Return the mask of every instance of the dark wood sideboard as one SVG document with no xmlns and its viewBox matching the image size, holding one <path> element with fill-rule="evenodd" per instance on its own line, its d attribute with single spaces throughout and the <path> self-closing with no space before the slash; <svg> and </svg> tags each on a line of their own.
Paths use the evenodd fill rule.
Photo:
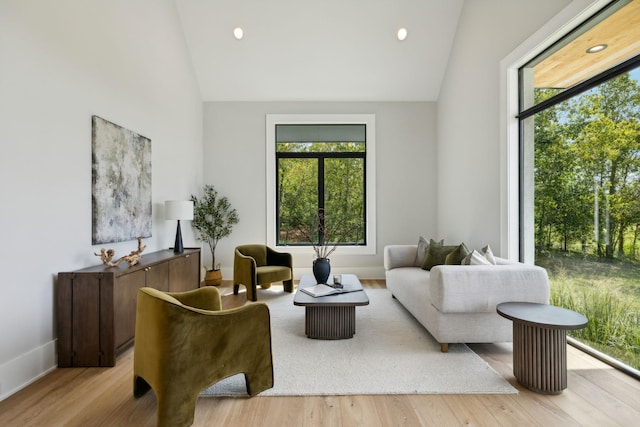
<svg viewBox="0 0 640 427">
<path fill-rule="evenodd" d="M 151 287 L 165 291 L 178 292 L 198 288 L 200 283 L 201 259 L 199 248 L 188 248 L 178 255 L 170 249 L 142 255 L 141 263 L 130 267 L 124 260 L 118 267 L 110 267 L 99 265 L 71 272 L 59 272 L 58 277 L 56 297 L 57 309 L 57 327 L 58 339 L 57 343 L 58 367 L 108 367 L 115 366 L 117 356 L 132 344 L 134 339 L 137 292 L 140 287 Z"/>
</svg>

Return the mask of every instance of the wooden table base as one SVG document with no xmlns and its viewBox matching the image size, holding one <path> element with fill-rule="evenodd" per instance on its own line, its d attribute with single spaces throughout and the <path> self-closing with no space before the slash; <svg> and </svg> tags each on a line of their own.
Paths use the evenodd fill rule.
<svg viewBox="0 0 640 427">
<path fill-rule="evenodd" d="M 513 322 L 513 365 L 514 375 L 520 384 L 533 391 L 546 394 L 560 394 L 567 386 L 567 349 L 566 331 L 585 327 L 588 322 L 587 318 L 581 314 L 561 307 L 545 304 L 526 302 L 505 302 L 497 305 L 496 309 L 497 313 Z"/>
<path fill-rule="evenodd" d="M 329 340 L 330 339 L 339 339 L 352 338 L 355 333 L 355 324 L 356 320 L 355 313 L 355 306 L 307 306 L 305 312 L 305 332 L 308 338 Z"/>
<path fill-rule="evenodd" d="M 545 328 L 525 324 L 514 321 L 513 326 L 513 365 L 514 374 L 519 383 L 529 389 L 540 393 L 551 394 L 560 394 L 567 386 L 567 373 L 566 330 Z"/>
</svg>

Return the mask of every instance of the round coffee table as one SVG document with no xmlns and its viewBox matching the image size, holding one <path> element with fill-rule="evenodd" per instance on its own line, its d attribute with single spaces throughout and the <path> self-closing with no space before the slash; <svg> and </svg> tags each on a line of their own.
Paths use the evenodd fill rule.
<svg viewBox="0 0 640 427">
<path fill-rule="evenodd" d="M 529 389 L 540 393 L 551 394 L 560 394 L 567 386 L 567 379 L 566 330 L 581 329 L 587 325 L 587 318 L 581 314 L 564 308 L 544 304 L 521 302 L 499 303 L 496 308 L 498 314 L 513 321 L 513 366 L 514 374 L 519 383 Z"/>
</svg>

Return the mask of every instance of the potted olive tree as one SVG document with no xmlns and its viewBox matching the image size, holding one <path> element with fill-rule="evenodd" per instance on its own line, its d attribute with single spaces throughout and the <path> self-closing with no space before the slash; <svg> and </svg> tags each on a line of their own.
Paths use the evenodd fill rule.
<svg viewBox="0 0 640 427">
<path fill-rule="evenodd" d="M 237 212 L 231 205 L 227 197 L 219 197 L 218 193 L 212 185 L 205 185 L 203 189 L 205 194 L 199 199 L 191 194 L 191 200 L 194 204 L 194 217 L 192 223 L 197 232 L 198 239 L 208 244 L 212 255 L 211 268 L 207 268 L 205 279 L 206 284 L 219 286 L 222 282 L 222 276 L 220 270 L 220 266 L 216 264 L 215 254 L 215 250 L 219 240 L 230 235 L 234 225 L 238 223 L 239 219 Z"/>
</svg>

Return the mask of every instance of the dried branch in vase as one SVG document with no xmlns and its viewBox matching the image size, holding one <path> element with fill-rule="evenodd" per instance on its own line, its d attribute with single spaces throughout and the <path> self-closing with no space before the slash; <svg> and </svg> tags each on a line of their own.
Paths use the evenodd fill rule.
<svg viewBox="0 0 640 427">
<path fill-rule="evenodd" d="M 361 222 L 350 224 L 346 219 L 341 219 L 330 221 L 322 208 L 317 210 L 316 217 L 311 225 L 300 225 L 296 228 L 312 246 L 317 258 L 327 258 L 336 250 L 340 243 L 345 243 L 354 232 L 361 226 Z M 314 237 L 317 232 L 318 238 Z"/>
</svg>

